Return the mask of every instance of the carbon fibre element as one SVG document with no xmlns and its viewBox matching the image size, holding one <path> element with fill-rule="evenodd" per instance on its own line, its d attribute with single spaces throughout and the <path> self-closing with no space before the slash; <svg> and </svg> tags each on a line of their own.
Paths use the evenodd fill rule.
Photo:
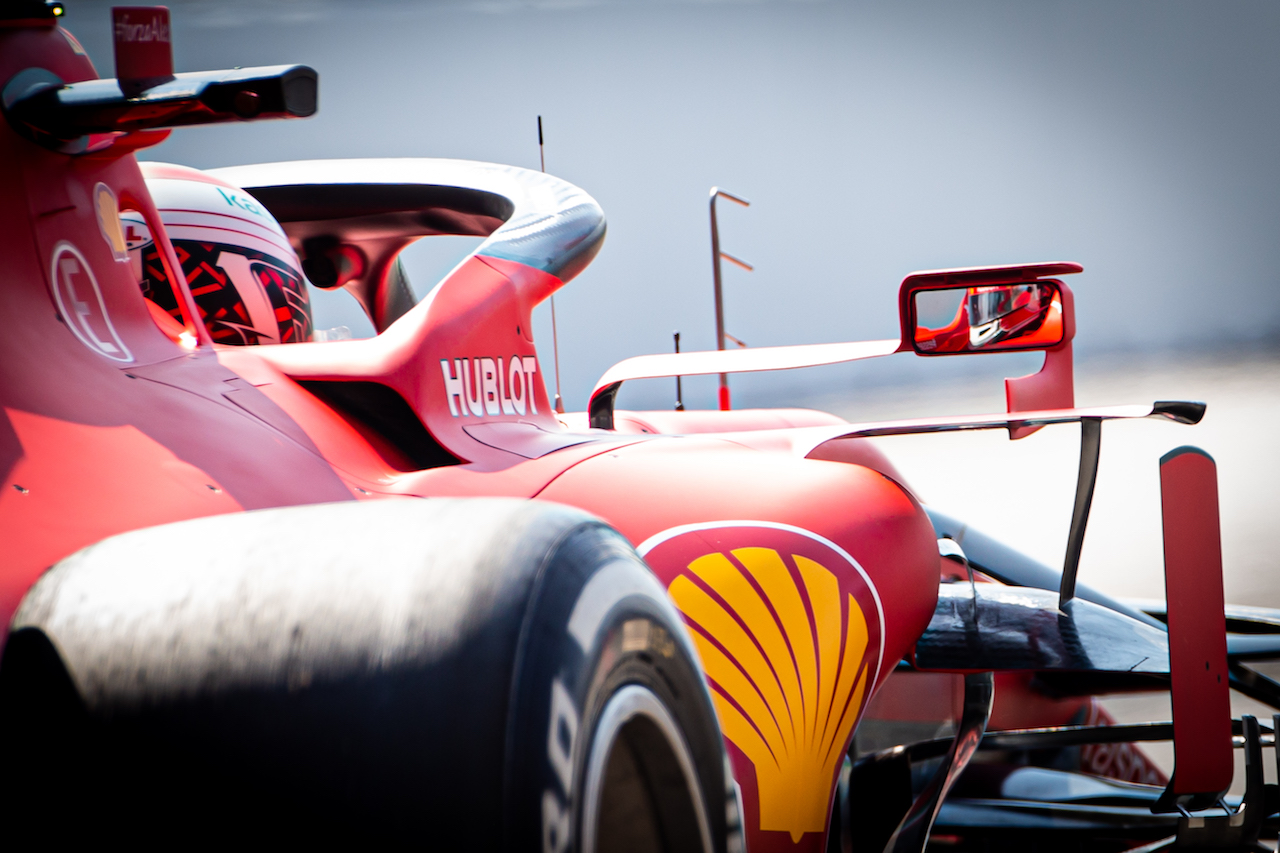
<svg viewBox="0 0 1280 853">
<path fill-rule="evenodd" d="M 459 160 L 398 159 L 303 161 L 217 169 L 210 173 L 243 187 L 258 198 L 284 223 L 349 220 L 373 216 L 401 219 L 398 230 L 404 238 L 433 234 L 469 234 L 489 237 L 474 254 L 515 261 L 569 280 L 590 262 L 602 245 L 606 229 L 603 211 L 590 195 L 565 181 L 543 173 L 509 166 Z M 459 219 L 453 211 L 469 215 Z"/>
<path fill-rule="evenodd" d="M 1077 598 L 1066 603 L 1060 612 L 1053 592 L 1022 588 L 1016 589 L 989 584 L 976 584 L 976 596 L 967 583 L 941 584 L 936 613 L 915 647 L 915 663 L 918 669 L 943 671 L 1018 670 L 1168 674 L 1169 666 L 1165 632 L 1120 613 Z"/>
<path fill-rule="evenodd" d="M 29 69 L 16 76 L 4 89 L 4 113 L 15 130 L 33 140 L 52 146 L 93 133 L 131 132 L 151 129 L 257 119 L 308 117 L 316 112 L 318 79 L 315 71 L 307 66 L 293 65 L 185 73 L 130 97 L 116 79 L 89 80 L 68 85 L 44 69 Z"/>
<path fill-rule="evenodd" d="M 966 674 L 962 713 L 957 732 L 943 762 L 924 789 L 915 800 L 885 848 L 885 853 L 923 853 L 929 841 L 929 835 L 942 803 L 979 746 L 991 713 L 994 696 L 994 681 L 992 672 Z"/>
</svg>

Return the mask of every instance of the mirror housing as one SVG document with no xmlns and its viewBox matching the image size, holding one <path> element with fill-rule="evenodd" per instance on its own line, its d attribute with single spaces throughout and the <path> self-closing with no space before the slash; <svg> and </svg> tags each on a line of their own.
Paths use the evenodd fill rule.
<svg viewBox="0 0 1280 853">
<path fill-rule="evenodd" d="M 902 283 L 899 300 L 902 335 L 900 351 L 910 350 L 921 356 L 953 355 L 1054 349 L 1070 342 L 1075 330 L 1072 294 L 1065 284 L 1048 276 L 1076 273 L 1083 269 L 1077 264 L 1049 263 L 920 272 L 909 275 Z"/>
<path fill-rule="evenodd" d="M 899 295 L 902 336 L 899 351 L 912 351 L 920 355 L 950 355 L 1044 350 L 1045 361 L 1038 373 L 1005 379 L 1008 413 L 1074 408 L 1073 360 L 1071 342 L 1075 332 L 1074 301 L 1070 287 L 1054 277 L 1082 272 L 1081 265 L 1067 262 L 1043 263 L 916 272 L 903 279 Z M 951 305 L 955 329 L 946 321 L 939 327 L 921 326 L 922 308 Z M 1034 433 L 1039 427 L 1010 425 L 1010 438 L 1017 439 Z M 969 295 L 978 296 L 972 316 L 980 322 L 969 324 Z M 933 347 L 921 347 L 920 341 L 933 341 Z M 954 291 L 954 298 L 933 294 Z M 933 333 L 916 336 L 921 329 Z"/>
</svg>

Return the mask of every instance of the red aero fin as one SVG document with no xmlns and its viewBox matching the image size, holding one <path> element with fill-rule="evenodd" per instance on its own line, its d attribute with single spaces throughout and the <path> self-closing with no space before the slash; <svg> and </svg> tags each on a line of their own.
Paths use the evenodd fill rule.
<svg viewBox="0 0 1280 853">
<path fill-rule="evenodd" d="M 1041 370 L 1031 375 L 1007 378 L 1005 382 L 1007 409 L 1009 413 L 1047 409 L 1074 408 L 1074 389 L 1072 340 L 1075 330 L 1073 293 L 1065 283 L 1060 283 L 1064 322 L 1064 338 L 1059 345 L 1045 352 L 1045 357 Z M 1010 440 L 1023 438 L 1037 431 L 1041 427 L 1009 427 Z"/>
<path fill-rule="evenodd" d="M 173 79 L 173 63 L 169 8 L 162 6 L 126 6 L 112 8 L 116 76 L 121 84 L 149 85 L 153 85 Z"/>
<path fill-rule="evenodd" d="M 1176 797 L 1199 795 L 1213 803 L 1230 785 L 1233 773 L 1232 733 L 1229 694 L 1216 465 L 1212 458 L 1199 448 L 1183 446 L 1166 453 L 1160 460 L 1165 569 L 1175 758 L 1175 772 L 1168 791 Z"/>
</svg>

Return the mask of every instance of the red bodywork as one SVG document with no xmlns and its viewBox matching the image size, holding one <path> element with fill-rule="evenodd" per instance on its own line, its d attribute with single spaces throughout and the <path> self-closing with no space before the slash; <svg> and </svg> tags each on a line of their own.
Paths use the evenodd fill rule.
<svg viewBox="0 0 1280 853">
<path fill-rule="evenodd" d="M 1232 779 L 1231 752 L 1225 748 L 1231 737 L 1226 631 L 1224 605 L 1216 465 L 1204 452 L 1184 447 L 1170 452 L 1161 459 L 1161 488 L 1168 617 L 1170 628 L 1170 662 L 1175 750 L 1179 759 L 1172 790 L 1176 795 L 1226 791 Z"/>
<path fill-rule="evenodd" d="M 106 185 L 121 207 L 142 212 L 170 271 L 180 269 L 130 149 L 139 139 L 125 136 L 96 153 L 73 156 L 42 148 L 0 125 L 0 227 L 5 260 L 0 305 L 8 330 L 0 339 L 0 535 L 0 617 L 7 622 L 36 577 L 63 557 L 115 533 L 188 518 L 275 506 L 396 496 L 502 495 L 563 501 L 599 514 L 647 551 L 650 565 L 675 596 L 702 646 L 752 667 L 743 631 L 793 671 L 753 700 L 725 674 L 709 674 L 716 701 L 749 723 L 725 722 L 753 850 L 822 848 L 836 773 L 866 703 L 930 620 L 937 592 L 938 561 L 934 532 L 919 504 L 875 451 L 851 449 L 840 462 L 753 451 L 723 438 L 666 438 L 567 431 L 552 413 L 531 334 L 530 311 L 565 282 L 544 271 L 504 258 L 472 256 L 434 293 L 374 340 L 228 349 L 213 345 L 179 276 L 188 336 L 163 329 L 102 230 L 98 185 Z M 419 469 L 393 443 L 298 382 L 374 382 L 397 393 L 456 464 Z M 38 65 L 71 83 L 96 77 L 88 58 L 58 26 L 0 29 L 0 76 Z M 752 733 L 764 714 L 780 715 L 779 696 L 790 714 L 784 752 L 761 751 Z M 478 401 L 481 411 L 460 418 L 456 407 Z M 217 549 L 218 542 L 190 542 L 190 549 Z"/>
<path fill-rule="evenodd" d="M 213 341 L 131 151 L 161 141 L 168 131 L 90 134 L 76 155 L 36 143 L 15 129 L 12 114 L 0 126 L 0 245 L 4 252 L 0 313 L 10 321 L 0 343 L 0 615 L 7 623 L 36 579 L 54 563 L 113 534 L 195 517 L 309 503 L 450 496 L 506 496 L 561 502 L 593 512 L 621 531 L 644 557 L 682 615 L 700 657 L 737 783 L 751 851 L 824 850 L 840 770 L 861 722 L 924 726 L 926 740 L 960 717 L 964 667 L 891 674 L 926 638 L 943 583 L 967 579 L 940 553 L 935 528 L 905 479 L 865 436 L 1004 427 L 1017 439 L 1047 424 L 1170 414 L 1155 407 L 1075 410 L 1072 379 L 1073 295 L 1057 276 L 1081 271 L 1077 264 L 1049 263 L 915 273 L 901 284 L 901 339 L 638 357 L 605 372 L 584 414 L 555 414 L 532 336 L 531 312 L 587 265 L 603 238 L 604 220 L 591 197 L 557 179 L 485 164 L 448 164 L 411 187 L 414 162 L 350 161 L 351 186 L 486 192 L 510 178 L 561 208 L 505 213 L 447 208 L 454 231 L 367 231 L 334 251 L 346 258 L 343 281 L 381 331 L 374 339 L 225 347 Z M 808 410 L 613 412 L 616 389 L 627 379 L 790 368 L 884 356 L 914 349 L 922 356 L 996 349 L 1046 349 L 1042 371 L 1006 381 L 1008 413 L 856 425 Z M 1226 647 L 1196 651 L 1196 637 L 1221 636 L 1221 583 L 1196 572 L 1219 548 L 1210 474 L 1193 454 L 1166 465 L 1166 525 L 1171 533 L 1169 624 L 1192 623 L 1174 656 L 1186 683 L 1213 678 L 1212 694 L 1174 704 L 1186 731 L 1213 723 L 1217 739 L 1179 780 L 1196 793 L 1225 788 Z M 1052 310 L 1028 302 L 1000 315 L 995 347 L 971 345 L 965 304 L 929 353 L 919 348 L 913 294 L 933 289 L 993 295 L 1044 284 L 1053 288 Z M 394 309 L 381 289 L 399 250 L 423 233 L 500 234 L 508 242 L 484 242 L 418 305 Z M 97 79 L 84 50 L 52 21 L 0 22 L 0 74 L 9 81 L 25 69 L 44 69 L 68 84 Z M 990 729 L 1109 723 L 1092 697 L 1049 698 L 1028 670 L 998 672 Z M 144 297 L 119 232 L 119 211 L 136 211 L 147 224 L 174 298 L 163 308 Z M 1082 772 L 1153 785 L 1167 781 L 1135 746 L 1103 743 L 1085 746 L 1077 764 Z M 266 177 L 257 190 L 314 190 L 314 175 L 342 167 L 335 161 L 242 168 Z M 306 210 L 284 227 L 296 249 L 323 217 Z M 222 182 L 222 178 L 156 165 L 148 175 Z M 167 80 L 172 67 L 148 59 L 128 74 Z M 460 174 L 498 182 L 487 187 L 447 182 Z M 189 549 L 218 549 L 219 542 L 189 542 Z"/>
</svg>

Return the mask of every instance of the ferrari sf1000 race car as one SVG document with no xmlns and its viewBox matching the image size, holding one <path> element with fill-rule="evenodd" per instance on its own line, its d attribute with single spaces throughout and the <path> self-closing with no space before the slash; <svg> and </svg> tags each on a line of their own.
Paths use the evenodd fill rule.
<svg viewBox="0 0 1280 853">
<path fill-rule="evenodd" d="M 164 7 L 114 9 L 116 78 L 100 79 L 54 3 L 6 0 L 0 5 L 1 313 L 12 320 L 0 340 L 0 608 L 7 627 L 0 666 L 1 806 L 9 837 L 173 843 L 313 841 L 416 844 L 445 849 L 811 851 L 1256 849 L 1276 835 L 1277 790 L 1263 781 L 1263 746 L 1274 746 L 1275 722 L 1230 718 L 1230 688 L 1280 709 L 1280 686 L 1250 664 L 1280 655 L 1280 614 L 1223 606 L 1214 462 L 1201 450 L 1181 446 L 1161 459 L 1168 606 L 1140 609 L 1075 584 L 1104 421 L 1140 417 L 1193 425 L 1205 410 L 1195 402 L 1076 409 L 1072 381 L 1073 263 L 1042 263 L 912 273 L 900 285 L 900 333 L 890 340 L 641 356 L 606 370 L 582 414 L 554 412 L 531 331 L 531 311 L 588 265 L 604 241 L 605 216 L 588 193 L 546 174 L 485 163 L 430 159 L 287 162 L 204 171 L 134 160 L 176 126 L 308 116 L 316 110 L 317 74 L 303 65 L 174 74 Z M 1040 372 L 1008 380 L 1006 412 L 859 424 L 811 410 L 617 412 L 621 383 L 642 378 L 796 368 L 905 353 L 932 356 L 1043 350 Z M 1004 428 L 1013 440 L 1061 423 L 1081 426 L 1080 478 L 1063 571 L 1045 567 L 925 505 L 871 439 L 887 435 Z M 440 233 L 485 239 L 420 302 L 406 285 L 397 257 L 412 241 Z M 306 282 L 355 297 L 378 332 L 364 340 L 333 340 L 312 330 Z M 1113 726 L 1097 695 L 1171 691 L 1173 720 Z M 1172 739 L 1176 765 L 1168 779 L 1140 745 Z M 1228 797 L 1235 748 L 1245 755 L 1243 797 Z"/>
</svg>

